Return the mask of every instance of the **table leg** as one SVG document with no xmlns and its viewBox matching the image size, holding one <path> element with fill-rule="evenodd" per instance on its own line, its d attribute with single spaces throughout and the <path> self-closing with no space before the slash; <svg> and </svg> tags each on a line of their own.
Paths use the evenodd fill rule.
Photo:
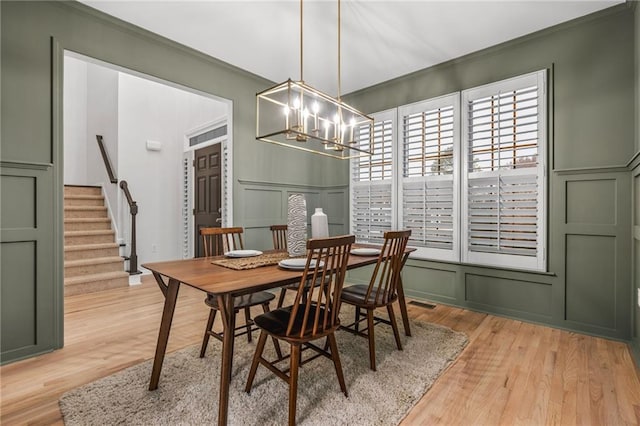
<svg viewBox="0 0 640 426">
<path fill-rule="evenodd" d="M 167 290 L 165 294 L 165 300 L 161 322 L 159 331 L 151 377 L 149 386 L 149 390 L 153 390 L 157 389 L 160 375 L 165 354 L 173 317 L 179 289 L 180 285 L 180 282 L 170 278 Z"/>
<path fill-rule="evenodd" d="M 400 276 L 397 289 L 398 295 L 398 299 L 404 328 L 406 336 L 411 336 L 410 326 L 409 321 L 405 298 L 402 280 L 401 276 Z M 408 252 L 404 257 L 402 263 L 403 268 L 409 256 Z"/>
<path fill-rule="evenodd" d="M 234 296 L 227 294 L 223 296 L 218 296 L 218 304 L 221 308 L 221 314 L 223 321 L 223 341 L 219 393 L 220 395 L 219 402 L 218 425 L 227 425 L 228 409 L 229 391 L 232 369 L 232 362 L 234 347 L 235 313 L 234 308 Z"/>
</svg>

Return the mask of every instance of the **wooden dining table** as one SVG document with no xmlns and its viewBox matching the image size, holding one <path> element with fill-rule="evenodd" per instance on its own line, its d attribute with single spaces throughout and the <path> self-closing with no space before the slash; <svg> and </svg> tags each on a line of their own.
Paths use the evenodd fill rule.
<svg viewBox="0 0 640 426">
<path fill-rule="evenodd" d="M 161 372 L 180 286 L 184 284 L 217 297 L 223 325 L 223 335 L 220 379 L 218 425 L 227 425 L 229 389 L 231 379 L 235 322 L 234 299 L 239 296 L 299 282 L 303 274 L 301 270 L 287 270 L 274 265 L 242 270 L 235 270 L 214 264 L 211 262 L 222 257 L 205 257 L 192 259 L 147 263 L 141 266 L 151 271 L 165 299 L 149 387 L 151 391 L 157 389 Z M 378 256 L 364 256 L 350 255 L 347 268 L 352 269 L 377 263 Z M 401 279 L 398 288 L 399 303 L 406 336 L 411 336 Z M 404 258 L 405 263 L 409 255 L 414 249 L 408 248 Z M 373 247 L 370 245 L 356 245 L 352 248 Z"/>
</svg>

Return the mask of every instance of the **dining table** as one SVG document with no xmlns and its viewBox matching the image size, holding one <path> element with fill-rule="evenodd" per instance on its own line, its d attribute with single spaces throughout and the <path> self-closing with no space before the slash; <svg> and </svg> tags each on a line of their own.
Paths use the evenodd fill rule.
<svg viewBox="0 0 640 426">
<path fill-rule="evenodd" d="M 165 298 L 151 375 L 149 386 L 150 391 L 157 390 L 167 346 L 179 290 L 182 284 L 186 285 L 216 297 L 222 318 L 223 332 L 219 394 L 218 425 L 227 425 L 229 389 L 231 379 L 235 323 L 234 298 L 260 291 L 272 289 L 299 282 L 303 274 L 303 270 L 292 270 L 281 268 L 277 264 L 249 269 L 238 270 L 212 263 L 225 256 L 218 256 L 148 263 L 141 265 L 150 270 Z M 349 255 L 347 270 L 374 264 L 378 261 L 378 255 Z M 402 282 L 401 278 L 398 287 L 398 296 L 405 334 L 411 336 Z M 352 248 L 369 248 L 376 247 L 369 244 L 354 244 Z M 404 255 L 403 266 L 407 259 L 413 248 L 407 248 Z"/>
</svg>

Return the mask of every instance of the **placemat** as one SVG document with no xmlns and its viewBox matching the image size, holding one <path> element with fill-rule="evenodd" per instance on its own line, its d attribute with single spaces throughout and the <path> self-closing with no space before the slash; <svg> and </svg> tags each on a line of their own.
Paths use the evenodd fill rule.
<svg viewBox="0 0 640 426">
<path fill-rule="evenodd" d="M 254 269 L 260 267 L 278 264 L 281 260 L 289 258 L 288 252 L 275 252 L 273 253 L 267 253 L 257 256 L 241 258 L 226 258 L 214 260 L 210 263 L 236 270 Z"/>
</svg>

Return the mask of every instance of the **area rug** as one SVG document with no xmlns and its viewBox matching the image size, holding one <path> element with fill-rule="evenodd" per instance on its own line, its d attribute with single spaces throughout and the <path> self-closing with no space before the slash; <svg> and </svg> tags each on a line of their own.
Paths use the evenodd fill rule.
<svg viewBox="0 0 640 426">
<path fill-rule="evenodd" d="M 300 367 L 297 403 L 297 423 L 305 425 L 395 425 L 400 422 L 446 368 L 456 359 L 468 342 L 466 335 L 447 328 L 415 320 L 411 323 L 412 337 L 402 335 L 403 351 L 397 351 L 390 326 L 380 325 L 375 328 L 376 340 L 377 372 L 369 370 L 368 345 L 366 339 L 339 330 L 336 335 L 349 397 L 341 393 L 331 360 L 321 357 Z M 194 346 L 166 355 L 158 390 L 147 391 L 152 363 L 148 361 L 68 392 L 58 401 L 66 425 L 194 425 L 215 424 L 217 420 L 221 342 L 211 339 L 205 359 L 198 358 L 199 346 Z M 238 337 L 235 347 L 230 394 L 228 423 L 232 425 L 278 425 L 287 423 L 288 407 L 288 385 L 264 367 L 259 366 L 251 393 L 245 393 L 244 388 L 256 344 Z M 274 356 L 272 343 L 268 339 L 265 353 Z"/>
</svg>

